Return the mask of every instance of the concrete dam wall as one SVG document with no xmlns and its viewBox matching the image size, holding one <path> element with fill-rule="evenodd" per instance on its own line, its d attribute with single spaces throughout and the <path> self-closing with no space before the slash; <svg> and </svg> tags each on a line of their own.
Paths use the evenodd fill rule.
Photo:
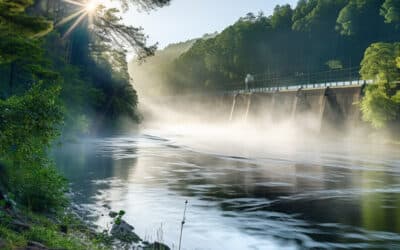
<svg viewBox="0 0 400 250">
<path fill-rule="evenodd" d="M 271 92 L 257 92 L 227 93 L 195 95 L 189 95 L 176 97 L 160 98 L 155 101 L 161 107 L 167 107 L 176 114 L 182 115 L 182 122 L 186 122 L 185 120 L 186 114 L 201 121 L 214 122 L 242 122 L 253 123 L 262 128 L 265 123 L 277 123 L 287 121 L 291 121 L 301 128 L 308 129 L 318 133 L 326 130 L 333 129 L 339 130 L 344 129 L 350 129 L 356 127 L 361 120 L 360 113 L 360 109 L 358 104 L 362 97 L 363 89 L 365 85 L 351 85 L 349 86 L 333 86 L 329 87 L 283 90 Z"/>
<path fill-rule="evenodd" d="M 327 129 L 342 129 L 354 127 L 361 120 L 360 113 L 359 102 L 362 96 L 363 86 L 343 86 L 339 87 L 331 87 L 315 89 L 284 90 L 271 93 L 246 93 L 236 94 L 231 96 L 231 107 L 229 120 L 233 121 L 238 120 L 242 120 L 251 122 L 252 119 L 265 119 L 272 122 L 279 122 L 285 120 L 290 119 L 300 126 L 305 125 L 308 120 L 312 119 L 314 129 L 321 132 Z"/>
</svg>

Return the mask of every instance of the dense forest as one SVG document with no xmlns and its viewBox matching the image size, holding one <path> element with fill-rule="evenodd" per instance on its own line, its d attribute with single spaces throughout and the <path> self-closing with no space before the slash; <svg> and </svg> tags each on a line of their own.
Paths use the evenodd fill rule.
<svg viewBox="0 0 400 250">
<path fill-rule="evenodd" d="M 286 84 L 310 73 L 312 77 L 318 77 L 311 73 L 333 70 L 353 68 L 354 78 L 358 77 L 358 70 L 365 51 L 374 42 L 393 42 L 400 41 L 399 12 L 399 1 L 382 0 L 301 0 L 294 9 L 289 5 L 276 6 L 272 15 L 267 17 L 262 13 L 255 14 L 249 13 L 211 39 L 198 39 L 189 50 L 182 44 L 180 53 L 175 52 L 178 45 L 170 46 L 159 52 L 159 59 L 155 58 L 141 66 L 132 65 L 132 71 L 135 79 L 143 72 L 149 73 L 163 79 L 165 84 L 171 89 L 170 94 L 194 90 L 203 91 L 223 90 L 242 87 L 245 76 L 249 73 L 262 76 L 264 81 L 275 78 L 280 80 L 269 84 Z M 138 84 L 141 84 L 142 78 L 138 78 Z"/>
<path fill-rule="evenodd" d="M 133 121 L 138 121 L 136 92 L 130 83 L 126 59 L 126 52 L 134 50 L 140 59 L 154 53 L 155 47 L 146 45 L 146 38 L 141 29 L 122 24 L 119 9 L 99 5 L 92 8 L 86 1 L 40 0 L 0 0 L 0 249 L 37 249 L 28 247 L 30 241 L 38 241 L 53 248 L 64 249 L 98 249 L 102 247 L 96 243 L 99 237 L 92 233 L 85 240 L 83 236 L 69 235 L 65 233 L 69 224 L 65 222 L 61 233 L 59 226 L 65 218 L 68 201 L 66 196 L 67 182 L 57 171 L 49 155 L 49 150 L 62 135 L 63 141 L 85 134 L 97 134 L 106 130 L 115 128 L 120 118 L 128 118 Z M 169 0 L 120 0 L 122 10 L 133 7 L 149 10 L 168 4 Z M 44 213 L 53 215 L 51 220 L 37 216 Z"/>
<path fill-rule="evenodd" d="M 271 16 L 266 16 L 261 12 L 257 14 L 249 13 L 214 37 L 201 38 L 189 43 L 175 44 L 157 52 L 155 57 L 141 65 L 131 62 L 131 72 L 139 87 L 146 86 L 148 95 L 174 95 L 195 92 L 230 90 L 243 88 L 245 76 L 250 73 L 256 76 L 252 86 L 280 86 L 324 82 L 329 81 L 331 75 L 340 76 L 334 80 L 353 80 L 361 78 L 368 80 L 380 78 L 379 82 L 385 82 L 386 89 L 380 100 L 371 97 L 372 92 L 368 92 L 362 106 L 365 120 L 370 121 L 376 127 L 383 127 L 387 121 L 397 120 L 400 113 L 398 97 L 393 97 L 396 93 L 396 87 L 389 85 L 400 80 L 400 73 L 395 61 L 400 55 L 398 47 L 395 43 L 400 41 L 400 1 L 392 0 L 300 0 L 294 8 L 289 5 L 276 6 Z M 387 75 L 390 79 L 383 80 Z"/>
</svg>

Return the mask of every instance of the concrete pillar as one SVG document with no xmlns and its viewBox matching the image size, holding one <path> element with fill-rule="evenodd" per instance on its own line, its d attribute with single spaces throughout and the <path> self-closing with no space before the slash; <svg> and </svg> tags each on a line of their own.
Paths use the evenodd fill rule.
<svg viewBox="0 0 400 250">
<path fill-rule="evenodd" d="M 235 94 L 233 97 L 233 99 L 230 113 L 229 120 L 230 121 L 232 121 L 234 112 L 235 111 L 236 101 L 238 94 Z"/>
<path fill-rule="evenodd" d="M 324 115 L 326 106 L 327 98 L 327 92 L 328 88 L 324 88 L 326 89 L 321 93 L 319 100 L 319 108 L 318 123 L 318 128 L 317 126 L 318 131 L 316 132 L 321 133 L 324 119 Z"/>
<path fill-rule="evenodd" d="M 252 102 L 252 98 L 253 94 L 251 93 L 247 95 L 247 105 L 245 114 L 244 121 L 247 121 L 248 116 L 251 106 Z"/>
</svg>

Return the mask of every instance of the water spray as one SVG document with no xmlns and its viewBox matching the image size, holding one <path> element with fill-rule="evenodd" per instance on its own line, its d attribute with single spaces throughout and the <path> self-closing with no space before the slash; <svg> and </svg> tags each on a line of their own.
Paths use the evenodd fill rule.
<svg viewBox="0 0 400 250">
<path fill-rule="evenodd" d="M 183 227 L 185 223 L 186 217 L 185 218 L 186 214 L 186 213 L 188 201 L 186 199 L 185 203 L 185 207 L 184 209 L 183 218 L 181 224 L 180 236 L 179 241 L 179 246 L 178 250 L 181 250 L 181 244 L 183 231 Z"/>
</svg>

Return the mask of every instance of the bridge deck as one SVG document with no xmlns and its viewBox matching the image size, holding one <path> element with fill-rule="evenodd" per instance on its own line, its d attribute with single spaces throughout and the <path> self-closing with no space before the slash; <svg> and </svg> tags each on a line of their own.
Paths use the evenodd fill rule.
<svg viewBox="0 0 400 250">
<path fill-rule="evenodd" d="M 234 94 L 255 93 L 264 93 L 285 92 L 283 91 L 288 92 L 298 91 L 300 88 L 305 91 L 306 90 L 311 90 L 324 89 L 328 87 L 332 88 L 336 88 L 341 87 L 339 88 L 348 87 L 358 87 L 364 84 L 371 84 L 374 82 L 371 80 L 353 80 L 353 81 L 331 82 L 311 84 L 296 85 L 292 85 L 283 87 L 266 87 L 256 88 L 242 89 L 230 91 L 226 91 L 226 93 Z"/>
</svg>

